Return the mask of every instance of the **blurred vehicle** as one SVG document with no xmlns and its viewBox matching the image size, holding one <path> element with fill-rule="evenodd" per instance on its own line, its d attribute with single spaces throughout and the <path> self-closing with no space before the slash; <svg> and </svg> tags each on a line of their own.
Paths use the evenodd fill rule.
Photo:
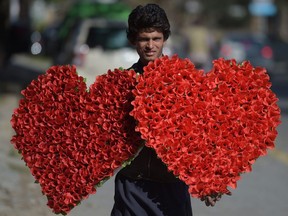
<svg viewBox="0 0 288 216">
<path fill-rule="evenodd" d="M 3 64 L 0 65 L 0 86 L 4 89 L 7 87 L 9 89 L 10 84 L 14 83 L 18 85 L 22 88 L 24 88 L 34 79 L 40 74 L 44 72 L 50 66 L 51 61 L 45 59 L 39 55 L 42 50 L 41 40 L 41 36 L 40 32 L 36 31 L 26 22 L 19 20 L 11 22 L 8 28 L 5 36 L 5 51 L 3 57 Z"/>
<path fill-rule="evenodd" d="M 99 18 L 89 18 L 80 20 L 74 23 L 73 27 L 69 30 L 68 36 L 62 43 L 62 47 L 55 57 L 54 64 L 62 65 L 67 64 L 72 64 L 76 65 L 79 74 L 87 79 L 87 83 L 90 84 L 95 81 L 95 76 L 106 73 L 110 69 L 112 70 L 116 68 L 127 68 L 129 67 L 138 60 L 138 55 L 134 48 L 129 43 L 126 37 L 126 22 Z"/>
<path fill-rule="evenodd" d="M 109 69 L 113 70 L 120 67 L 125 69 L 131 67 L 134 63 L 138 61 L 139 57 L 134 47 L 129 42 L 126 36 L 127 22 L 131 9 L 126 5 L 119 2 L 106 3 L 96 2 L 85 2 L 78 2 L 72 6 L 62 22 L 58 24 L 45 29 L 42 34 L 43 38 L 43 49 L 45 53 L 53 58 L 53 64 L 57 65 L 72 64 L 76 66 L 78 74 L 86 78 L 87 85 L 93 83 L 97 75 L 106 73 Z M 173 35 L 163 50 L 164 54 L 171 55 L 177 53 L 180 57 L 184 57 L 183 48 L 179 42 L 175 46 L 171 40 L 176 40 L 176 35 Z"/>
<path fill-rule="evenodd" d="M 234 59 L 240 63 L 246 60 L 250 61 L 253 66 L 258 66 L 265 67 L 267 71 L 272 79 L 275 62 L 274 61 L 274 51 L 272 47 L 271 41 L 264 35 L 254 34 L 250 33 L 236 32 L 232 32 L 234 33 L 229 33 L 224 36 L 221 40 L 218 49 L 217 58 L 222 57 L 226 59 Z"/>
<path fill-rule="evenodd" d="M 270 37 L 270 41 L 271 41 L 274 52 L 274 58 L 275 64 L 273 72 L 274 78 L 278 80 L 288 80 L 288 43 L 284 41 L 278 37 Z"/>
<path fill-rule="evenodd" d="M 43 50 L 42 54 L 49 56 L 53 56 L 59 52 L 62 48 L 62 45 L 69 36 L 71 30 L 75 25 L 75 23 L 85 19 L 99 18 L 120 21 L 118 20 L 126 21 L 129 15 L 130 9 L 127 5 L 120 2 L 110 1 L 104 3 L 101 1 L 88 0 L 84 1 L 75 1 L 70 7 L 67 11 L 63 18 L 52 24 L 48 26 L 41 32 L 42 38 L 41 42 L 43 45 Z"/>
<path fill-rule="evenodd" d="M 139 57 L 134 47 L 129 42 L 126 36 L 127 21 L 117 20 L 111 20 L 104 18 L 89 18 L 85 19 L 82 19 L 74 23 L 67 35 L 69 36 L 62 42 L 62 48 L 55 54 L 54 63 L 58 65 L 69 64 L 76 65 L 78 73 L 87 79 L 87 83 L 90 84 L 94 81 L 96 76 L 105 73 L 110 69 L 112 70 L 116 68 L 128 68 L 138 61 Z M 163 50 L 163 54 L 171 56 L 176 53 L 180 57 L 187 57 L 184 52 L 183 43 L 174 43 L 180 40 L 175 35 L 170 37 L 167 44 Z"/>
<path fill-rule="evenodd" d="M 8 63 L 13 55 L 19 53 L 28 53 L 30 52 L 30 48 L 32 43 L 31 38 L 32 31 L 31 28 L 28 23 L 17 20 L 10 24 L 8 28 L 7 34 L 5 40 L 5 55 L 6 53 L 5 59 L 6 63 Z"/>
<path fill-rule="evenodd" d="M 96 76 L 102 74 L 107 73 L 108 69 L 112 70 L 120 67 L 125 68 L 129 67 L 138 60 L 138 56 L 135 50 L 128 42 L 126 35 L 127 22 L 128 16 L 131 10 L 128 6 L 119 2 L 114 2 L 104 3 L 97 1 L 78 1 L 71 6 L 62 20 L 58 23 L 46 28 L 42 33 L 43 54 L 52 58 L 54 65 L 58 65 L 71 64 L 76 65 L 77 71 L 81 76 L 85 77 L 88 84 L 94 82 Z"/>
<path fill-rule="evenodd" d="M 9 60 L 15 54 L 28 54 L 37 55 L 41 53 L 42 51 L 41 33 L 31 28 L 29 24 L 21 21 L 21 19 L 10 24 L 7 34 L 6 39 L 6 55 L 7 55 L 6 59 Z"/>
</svg>

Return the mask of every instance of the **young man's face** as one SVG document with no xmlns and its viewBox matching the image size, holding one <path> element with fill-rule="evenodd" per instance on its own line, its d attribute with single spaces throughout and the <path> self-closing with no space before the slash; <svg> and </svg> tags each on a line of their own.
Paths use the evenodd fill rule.
<svg viewBox="0 0 288 216">
<path fill-rule="evenodd" d="M 152 61 L 161 56 L 164 44 L 165 44 L 164 37 L 163 33 L 155 30 L 146 30 L 138 33 L 135 44 L 134 44 L 136 48 L 138 55 L 139 53 L 140 60 L 144 65 L 148 64 L 149 61 Z"/>
</svg>

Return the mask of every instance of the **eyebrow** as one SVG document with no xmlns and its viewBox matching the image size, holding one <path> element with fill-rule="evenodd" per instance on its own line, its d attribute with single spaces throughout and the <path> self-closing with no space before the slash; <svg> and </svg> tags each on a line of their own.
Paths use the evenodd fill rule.
<svg viewBox="0 0 288 216">
<path fill-rule="evenodd" d="M 154 37 L 146 36 L 139 36 L 138 35 L 137 40 L 147 40 L 152 39 L 152 40 L 164 38 L 161 36 L 152 36 Z"/>
</svg>

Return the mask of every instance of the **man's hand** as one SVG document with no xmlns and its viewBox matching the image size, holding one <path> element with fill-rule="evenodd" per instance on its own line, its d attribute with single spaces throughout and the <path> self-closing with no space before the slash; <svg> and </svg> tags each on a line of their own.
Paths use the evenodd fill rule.
<svg viewBox="0 0 288 216">
<path fill-rule="evenodd" d="M 202 199 L 201 197 L 201 201 L 205 201 L 206 206 L 213 206 L 211 207 L 215 206 L 216 202 L 220 200 L 222 196 L 222 194 L 218 193 L 219 194 L 215 194 L 203 197 Z M 232 195 L 230 194 L 232 193 L 228 194 L 226 195 Z"/>
</svg>

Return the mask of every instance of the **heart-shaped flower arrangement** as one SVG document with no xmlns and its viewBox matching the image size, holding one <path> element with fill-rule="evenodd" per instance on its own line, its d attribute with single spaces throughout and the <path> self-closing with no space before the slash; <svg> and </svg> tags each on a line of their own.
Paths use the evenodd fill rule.
<svg viewBox="0 0 288 216">
<path fill-rule="evenodd" d="M 19 107 L 15 110 L 11 120 L 12 126 L 16 132 L 11 141 L 21 154 L 26 164 L 35 178 L 40 184 L 43 193 L 49 199 L 47 204 L 56 213 L 66 214 L 83 199 L 96 192 L 96 186 L 106 179 L 113 175 L 114 171 L 135 155 L 141 143 L 140 136 L 135 130 L 135 121 L 129 114 L 132 108 L 131 102 L 134 98 L 132 92 L 136 84 L 136 75 L 133 70 L 123 71 L 116 69 L 105 74 L 97 77 L 95 83 L 91 85 L 88 92 L 83 78 L 77 75 L 75 67 L 67 66 L 53 66 L 31 83 L 22 93 L 24 98 L 20 100 Z"/>
<path fill-rule="evenodd" d="M 202 198 L 208 195 L 219 194 L 229 194 L 228 186 L 235 188 L 242 173 L 251 171 L 251 166 L 259 156 L 267 154 L 266 150 L 274 147 L 274 143 L 277 133 L 276 128 L 280 122 L 280 110 L 276 103 L 277 99 L 275 94 L 270 90 L 271 84 L 264 68 L 255 68 L 247 61 L 237 65 L 236 60 L 226 60 L 222 59 L 214 60 L 212 70 L 206 74 L 201 70 L 197 70 L 193 64 L 187 59 L 179 59 L 176 55 L 171 58 L 165 56 L 149 64 L 144 69 L 144 74 L 140 77 L 134 93 L 136 99 L 131 103 L 135 106 L 131 113 L 138 122 L 136 129 L 146 141 L 146 145 L 155 149 L 158 156 L 168 167 L 171 171 L 188 185 L 190 194 L 194 197 Z"/>
<path fill-rule="evenodd" d="M 48 205 L 56 213 L 66 214 L 83 199 L 96 192 L 96 186 L 110 177 L 117 168 L 134 157 L 142 142 L 139 133 L 146 141 L 146 145 L 155 149 L 157 154 L 173 173 L 186 183 L 192 196 L 200 198 L 217 193 L 229 193 L 228 186 L 235 188 L 242 172 L 251 172 L 251 166 L 258 157 L 266 154 L 266 150 L 273 147 L 277 133 L 276 128 L 280 121 L 280 110 L 276 103 L 276 95 L 270 90 L 271 84 L 264 68 L 254 68 L 248 61 L 240 65 L 233 60 L 218 59 L 214 61 L 213 69 L 207 75 L 201 70 L 197 70 L 190 60 L 164 56 L 144 68 L 144 74 L 136 82 L 136 75 L 133 70 L 127 71 L 115 70 L 98 77 L 88 92 L 83 78 L 78 76 L 75 67 L 65 66 L 54 66 L 27 87 L 22 93 L 24 97 L 20 102 L 12 117 L 11 122 L 16 133 L 11 140 L 15 148 L 19 150 L 36 181 L 40 183 L 43 193 L 48 197 Z M 136 127 L 134 119 L 138 121 Z"/>
</svg>

